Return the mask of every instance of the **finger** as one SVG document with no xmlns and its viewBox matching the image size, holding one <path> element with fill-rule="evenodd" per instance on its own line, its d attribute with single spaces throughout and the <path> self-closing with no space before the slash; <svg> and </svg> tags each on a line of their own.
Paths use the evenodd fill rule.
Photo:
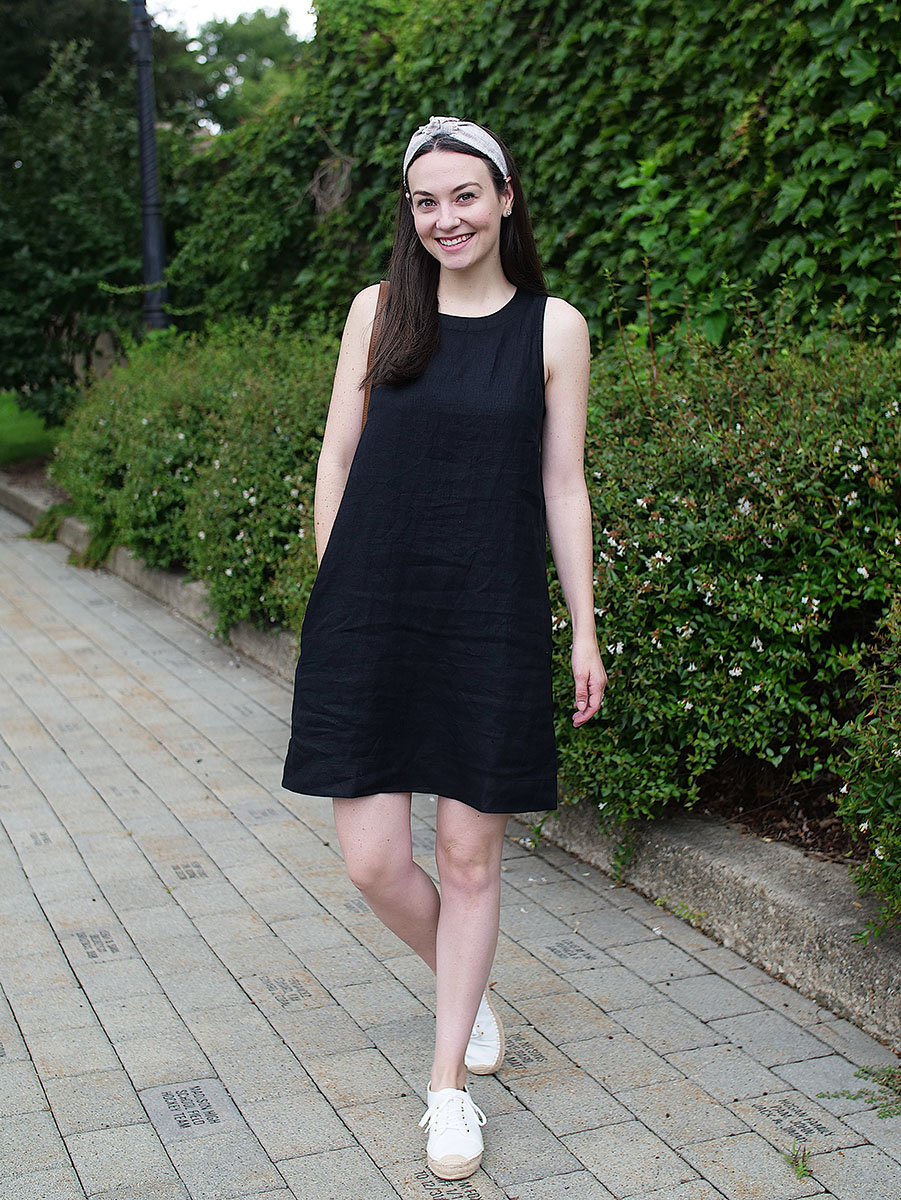
<svg viewBox="0 0 901 1200">
<path fill-rule="evenodd" d="M 577 691 L 577 710 L 573 717 L 573 725 L 579 726 L 591 719 L 599 710 L 602 702 L 607 678 L 597 678 L 591 675 L 586 682 L 586 694 L 584 698 L 584 703 L 580 703 Z"/>
</svg>

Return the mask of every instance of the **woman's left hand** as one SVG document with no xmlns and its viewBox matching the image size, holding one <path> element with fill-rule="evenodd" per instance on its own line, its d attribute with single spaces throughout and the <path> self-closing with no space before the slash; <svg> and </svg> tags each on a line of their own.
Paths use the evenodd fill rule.
<svg viewBox="0 0 901 1200">
<path fill-rule="evenodd" d="M 592 640 L 585 643 L 574 642 L 572 653 L 572 665 L 575 688 L 576 710 L 573 715 L 573 726 L 579 727 L 593 717 L 599 710 L 607 683 L 607 675 L 601 660 L 596 640 Z"/>
</svg>

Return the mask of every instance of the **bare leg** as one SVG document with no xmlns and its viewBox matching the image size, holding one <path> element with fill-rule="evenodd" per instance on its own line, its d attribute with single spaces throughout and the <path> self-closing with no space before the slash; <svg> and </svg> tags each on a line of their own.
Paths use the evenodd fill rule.
<svg viewBox="0 0 901 1200">
<path fill-rule="evenodd" d="M 466 1079 L 465 1052 L 496 949 L 499 923 L 500 865 L 507 814 L 484 814 L 456 800 L 440 797 L 438 803 L 436 854 L 441 890 L 441 897 L 436 946 L 437 972 L 436 1042 L 430 1085 L 434 1092 L 446 1088 L 463 1089 Z"/>
<path fill-rule="evenodd" d="M 335 824 L 349 876 L 381 921 L 436 971 L 436 943 L 440 905 L 438 892 L 429 875 L 413 861 L 410 813 L 411 793 L 381 793 L 363 798 L 336 798 L 334 802 Z"/>
</svg>

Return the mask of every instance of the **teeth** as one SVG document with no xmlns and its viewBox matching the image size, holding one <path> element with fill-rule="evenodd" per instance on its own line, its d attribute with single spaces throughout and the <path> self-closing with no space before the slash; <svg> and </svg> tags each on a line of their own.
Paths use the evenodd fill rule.
<svg viewBox="0 0 901 1200">
<path fill-rule="evenodd" d="M 443 245 L 450 246 L 458 244 L 470 238 L 472 234 L 467 234 L 452 238 L 438 238 L 439 243 Z"/>
</svg>

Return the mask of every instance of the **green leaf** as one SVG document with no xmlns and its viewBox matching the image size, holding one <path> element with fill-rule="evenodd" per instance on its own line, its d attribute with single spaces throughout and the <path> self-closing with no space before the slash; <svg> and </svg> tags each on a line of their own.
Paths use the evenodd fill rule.
<svg viewBox="0 0 901 1200">
<path fill-rule="evenodd" d="M 842 74 L 856 87 L 875 77 L 880 66 L 878 55 L 858 47 L 853 47 L 849 53 L 847 62 L 840 68 Z"/>
<path fill-rule="evenodd" d="M 848 112 L 848 118 L 852 123 L 861 124 L 865 127 L 878 115 L 884 112 L 883 106 L 869 99 L 865 99 L 854 105 Z"/>
</svg>

